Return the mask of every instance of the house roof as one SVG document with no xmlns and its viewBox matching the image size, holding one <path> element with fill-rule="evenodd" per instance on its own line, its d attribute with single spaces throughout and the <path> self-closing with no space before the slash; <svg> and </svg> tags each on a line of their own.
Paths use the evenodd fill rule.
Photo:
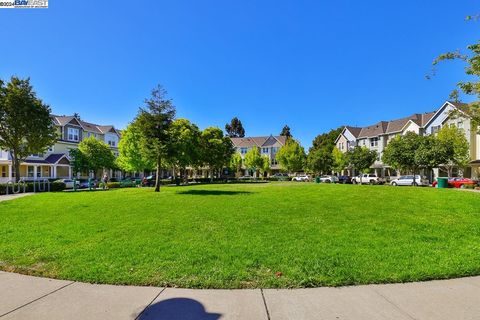
<svg viewBox="0 0 480 320">
<path fill-rule="evenodd" d="M 402 118 L 389 121 L 381 121 L 376 124 L 369 126 L 361 128 L 360 133 L 355 137 L 359 138 L 363 138 L 374 137 L 379 135 L 393 133 L 402 131 L 409 121 L 412 121 L 421 127 L 424 127 L 433 116 L 434 116 L 435 112 L 428 112 L 420 114 L 414 114 L 407 117 Z M 350 128 L 351 127 L 347 127 L 353 135 L 354 134 Z"/>
<path fill-rule="evenodd" d="M 117 134 L 119 135 L 119 132 L 115 129 L 113 125 L 100 125 L 87 122 L 78 119 L 73 116 L 62 116 L 52 115 L 55 124 L 58 125 L 63 126 L 69 123 L 73 120 L 75 119 L 85 131 L 92 132 L 99 134 L 104 134 L 107 132 L 112 131 Z"/>
<path fill-rule="evenodd" d="M 362 129 L 361 127 L 345 126 L 346 129 L 349 130 L 350 133 L 356 137 L 358 137 Z"/>
<path fill-rule="evenodd" d="M 286 137 L 284 136 L 274 136 L 270 135 L 272 136 L 249 137 L 239 138 L 230 138 L 235 147 L 251 147 L 255 146 L 260 147 L 272 146 L 278 142 L 279 144 L 284 145 L 286 142 Z"/>
<path fill-rule="evenodd" d="M 44 160 L 48 163 L 53 164 L 59 163 L 58 162 L 63 158 L 67 156 L 64 154 L 51 154 Z"/>
</svg>

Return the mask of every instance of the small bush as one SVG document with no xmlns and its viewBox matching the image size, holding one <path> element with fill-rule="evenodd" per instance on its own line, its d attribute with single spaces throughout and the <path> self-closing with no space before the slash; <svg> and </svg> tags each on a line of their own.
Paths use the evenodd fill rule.
<svg viewBox="0 0 480 320">
<path fill-rule="evenodd" d="M 107 186 L 108 189 L 113 189 L 122 187 L 120 183 L 118 182 L 107 182 L 106 186 Z"/>
<path fill-rule="evenodd" d="M 62 191 L 66 189 L 66 187 L 65 183 L 57 181 L 50 183 L 50 191 L 54 192 L 58 192 Z"/>
</svg>

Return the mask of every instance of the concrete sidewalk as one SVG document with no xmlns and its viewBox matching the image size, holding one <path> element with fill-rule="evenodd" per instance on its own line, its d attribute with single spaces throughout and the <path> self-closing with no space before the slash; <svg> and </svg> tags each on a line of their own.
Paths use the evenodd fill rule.
<svg viewBox="0 0 480 320">
<path fill-rule="evenodd" d="M 19 193 L 19 194 L 1 195 L 0 196 L 0 202 L 5 201 L 11 200 L 27 196 L 34 195 L 34 193 Z"/>
<path fill-rule="evenodd" d="M 395 319 L 433 319 L 437 320 L 480 319 L 480 277 L 475 277 L 419 283 L 357 286 L 353 287 L 282 290 L 267 289 L 243 290 L 199 290 L 147 287 L 97 285 L 32 277 L 10 273 L 0 272 L 0 319 L 74 319 L 84 320 L 105 319 L 204 320 L 227 319 L 244 319 L 249 320 L 264 319 L 352 319 L 356 320 Z"/>
</svg>

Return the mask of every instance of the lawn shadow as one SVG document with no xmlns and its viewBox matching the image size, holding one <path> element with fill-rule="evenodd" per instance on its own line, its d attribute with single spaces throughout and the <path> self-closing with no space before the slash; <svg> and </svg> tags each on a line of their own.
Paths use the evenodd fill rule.
<svg viewBox="0 0 480 320">
<path fill-rule="evenodd" d="M 205 307 L 199 302 L 195 300 L 186 298 L 172 298 L 150 305 L 139 315 L 138 320 L 218 320 L 223 314 L 211 313 L 206 312 Z"/>
<path fill-rule="evenodd" d="M 251 192 L 247 191 L 236 191 L 216 190 L 187 190 L 185 191 L 180 191 L 176 193 L 178 194 L 191 195 L 218 195 L 216 196 L 225 195 L 234 195 L 247 194 L 251 194 Z"/>
</svg>

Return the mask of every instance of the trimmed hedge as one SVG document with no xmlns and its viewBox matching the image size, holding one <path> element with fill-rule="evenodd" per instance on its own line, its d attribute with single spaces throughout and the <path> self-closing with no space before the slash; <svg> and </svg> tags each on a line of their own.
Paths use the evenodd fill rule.
<svg viewBox="0 0 480 320">
<path fill-rule="evenodd" d="M 108 189 L 111 189 L 125 187 L 123 186 L 122 186 L 120 182 L 107 182 L 106 186 L 107 186 Z"/>
</svg>

